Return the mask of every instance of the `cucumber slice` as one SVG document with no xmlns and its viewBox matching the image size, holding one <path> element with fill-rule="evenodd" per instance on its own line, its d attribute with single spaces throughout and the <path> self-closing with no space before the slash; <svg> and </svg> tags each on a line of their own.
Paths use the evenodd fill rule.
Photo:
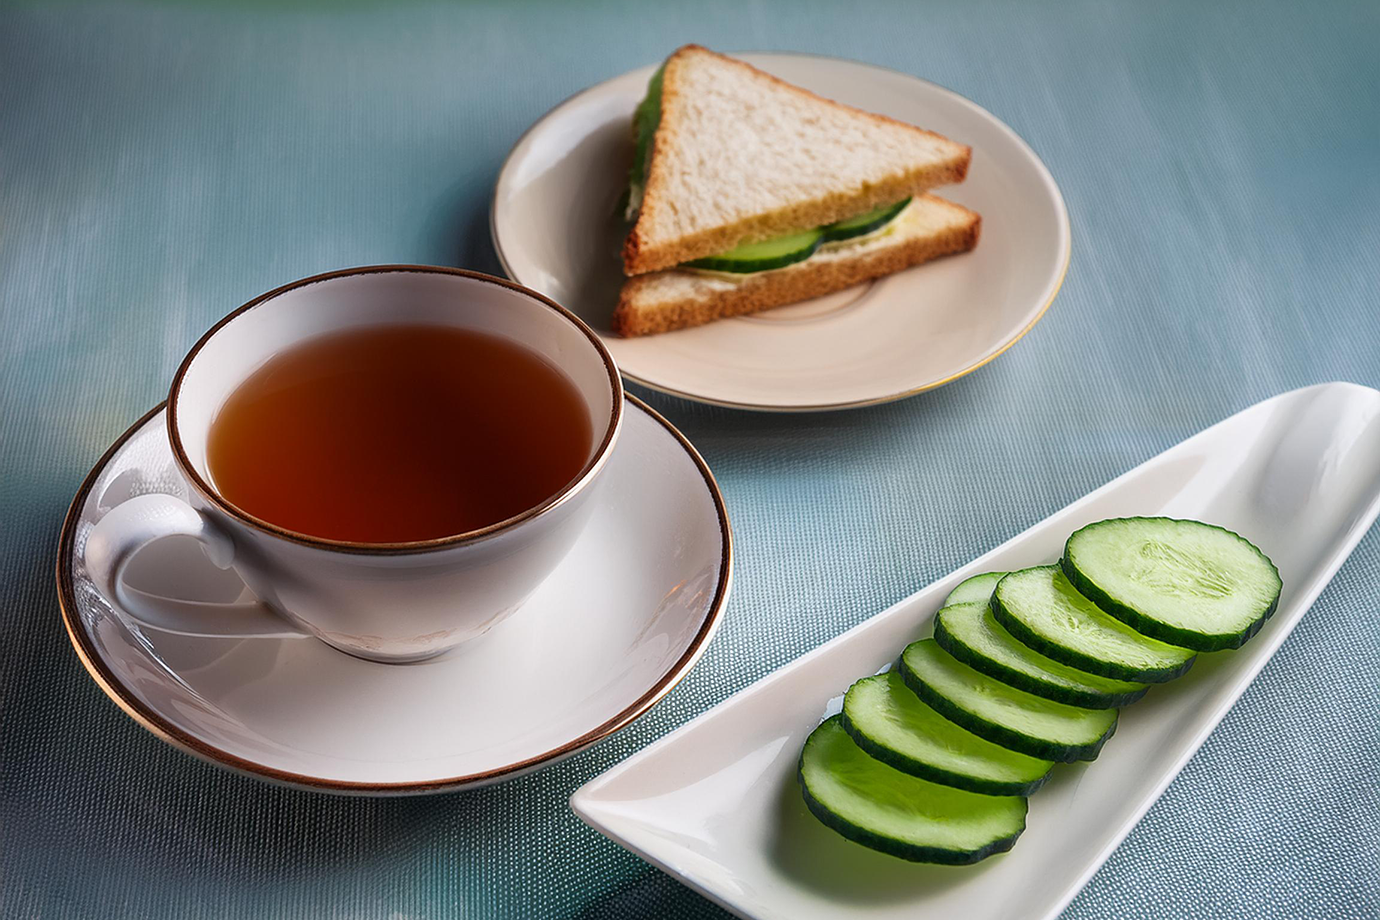
<svg viewBox="0 0 1380 920">
<path fill-rule="evenodd" d="M 696 268 L 737 273 L 749 273 L 776 269 L 804 260 L 814 253 L 825 236 L 819 228 L 785 236 L 739 246 L 728 252 L 688 262 L 684 264 Z"/>
<path fill-rule="evenodd" d="M 647 179 L 654 136 L 660 121 L 662 88 L 664 69 L 664 63 L 651 77 L 646 94 L 635 110 L 633 118 L 634 156 L 629 172 L 629 186 L 624 212 L 625 220 L 632 221 L 640 207 Z"/>
<path fill-rule="evenodd" d="M 1012 573 L 1000 581 L 992 597 L 991 607 L 997 622 L 1019 641 L 1046 656 L 1089 673 L 1127 681 L 1166 682 L 1186 672 L 1194 660 L 1194 652 L 1143 635 L 1110 616 L 1073 588 L 1058 566 L 1042 566 Z"/>
<path fill-rule="evenodd" d="M 1214 525 L 1160 517 L 1112 519 L 1086 526 L 1069 537 L 1060 566 L 1072 585 L 1107 613 L 1145 635 L 1199 652 L 1238 648 L 1260 629 L 1277 606 L 1282 584 L 1277 568 L 1257 547 L 1235 533 Z"/>
<path fill-rule="evenodd" d="M 842 725 L 856 744 L 870 755 L 903 772 L 932 782 L 989 795 L 1028 795 L 1045 783 L 1053 762 L 1011 751 L 960 728 L 920 700 L 907 686 L 899 674 L 893 671 L 856 681 L 848 691 L 843 704 Z"/>
<path fill-rule="evenodd" d="M 841 241 L 868 234 L 880 229 L 897 217 L 910 202 L 910 197 L 902 201 L 875 209 L 845 220 L 823 226 L 824 240 L 828 242 Z"/>
<path fill-rule="evenodd" d="M 974 603 L 987 604 L 996 585 L 1008 572 L 990 572 L 973 576 L 960 583 L 947 597 L 944 602 L 945 607 L 966 603 Z"/>
<path fill-rule="evenodd" d="M 906 860 L 960 865 L 974 863 L 998 852 L 1009 850 L 1025 827 L 1027 801 L 1022 797 L 988 796 L 933 783 L 905 774 L 869 756 L 851 740 L 837 715 L 823 722 L 806 740 L 799 762 L 799 779 L 807 807 L 821 822 L 850 840 Z"/>
<path fill-rule="evenodd" d="M 945 606 L 936 616 L 934 638 L 938 644 L 955 658 L 980 672 L 1014 687 L 1051 700 L 1091 709 L 1113 708 L 1135 702 L 1148 690 L 1147 684 L 1122 681 L 1083 672 L 1046 657 L 1018 641 L 997 623 L 987 602 Z"/>
<path fill-rule="evenodd" d="M 1118 712 L 1113 709 L 1094 710 L 1070 706 L 1016 689 L 977 671 L 946 653 L 932 638 L 913 643 L 902 652 L 900 672 L 907 685 L 929 706 L 969 731 L 1009 749 L 1034 757 L 1062 762 L 1095 759 L 1103 744 L 1115 730 Z"/>
</svg>

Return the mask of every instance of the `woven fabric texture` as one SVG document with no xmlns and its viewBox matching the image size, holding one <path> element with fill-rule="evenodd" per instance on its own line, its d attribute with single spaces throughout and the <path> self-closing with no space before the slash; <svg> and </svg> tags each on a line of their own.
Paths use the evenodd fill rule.
<svg viewBox="0 0 1380 920">
<path fill-rule="evenodd" d="M 1287 2 L 1029 3 L 1020 0 L 595 2 L 6 4 L 0 11 L 0 918 L 380 918 L 665 918 L 721 918 L 721 910 L 580 824 L 565 803 L 576 786 L 731 694 L 1188 435 L 1264 397 L 1332 378 L 1380 384 L 1380 4 Z M 1075 250 L 1064 290 L 1044 320 L 1004 358 L 944 388 L 891 406 L 803 417 L 751 414 L 650 397 L 700 448 L 719 477 L 737 533 L 737 584 L 722 630 L 693 674 L 646 717 L 600 746 L 542 772 L 495 788 L 426 799 L 344 799 L 276 788 L 199 763 L 156 740 L 107 701 L 72 654 L 59 620 L 52 574 L 59 525 L 71 494 L 107 444 L 162 396 L 178 359 L 212 321 L 261 291 L 317 271 L 378 262 L 446 263 L 499 272 L 488 238 L 488 200 L 502 158 L 527 126 L 569 93 L 659 57 L 688 40 L 718 48 L 799 50 L 849 57 L 912 72 L 966 94 L 1014 126 L 1046 161 L 1069 202 Z M 1069 909 L 1068 919 L 1377 918 L 1380 910 L 1380 534 L 1372 533 L 1198 755 Z"/>
</svg>

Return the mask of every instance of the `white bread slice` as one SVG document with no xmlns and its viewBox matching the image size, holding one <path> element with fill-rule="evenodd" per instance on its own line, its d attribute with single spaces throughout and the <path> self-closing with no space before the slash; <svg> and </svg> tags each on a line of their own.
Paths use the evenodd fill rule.
<svg viewBox="0 0 1380 920">
<path fill-rule="evenodd" d="M 654 138 L 646 187 L 639 214 L 624 247 L 625 273 L 632 276 L 733 249 L 737 245 L 834 222 L 920 193 L 935 186 L 963 181 L 972 150 L 924 129 L 830 101 L 738 61 L 690 44 L 673 53 L 665 62 L 660 119 Z"/>
<path fill-rule="evenodd" d="M 978 242 L 981 218 L 977 213 L 932 195 L 917 197 L 892 223 L 888 232 L 834 249 L 822 250 L 803 261 L 780 269 L 743 276 L 740 280 L 682 270 L 670 270 L 636 276 L 625 281 L 612 321 L 613 331 L 626 337 L 654 334 L 699 325 L 721 318 L 746 314 L 820 296 L 945 255 L 971 250 Z"/>
</svg>

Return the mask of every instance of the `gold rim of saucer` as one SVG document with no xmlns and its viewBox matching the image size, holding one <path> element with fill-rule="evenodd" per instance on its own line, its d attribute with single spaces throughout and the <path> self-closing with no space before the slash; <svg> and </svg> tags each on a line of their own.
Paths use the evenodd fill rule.
<svg viewBox="0 0 1380 920">
<path fill-rule="evenodd" d="M 562 504 L 587 487 L 607 461 L 622 421 L 624 389 L 618 368 L 599 335 L 580 318 L 550 298 L 511 280 L 470 270 L 449 267 L 406 264 L 387 264 L 351 268 L 318 274 L 275 288 L 245 303 L 216 322 L 193 345 L 179 365 L 164 404 L 167 408 L 166 426 L 174 460 L 189 485 L 205 500 L 245 525 L 285 540 L 323 550 L 360 555 L 397 555 L 437 551 L 481 541 L 541 515 Z M 613 392 L 609 424 L 593 455 L 577 476 L 544 501 L 516 515 L 475 530 L 423 541 L 370 543 L 323 538 L 281 527 L 254 515 L 225 499 L 199 474 L 189 460 L 177 429 L 177 402 L 182 382 L 194 359 L 217 332 L 243 314 L 293 290 L 344 277 L 391 273 L 409 273 L 450 275 L 497 286 L 519 293 L 549 308 L 567 320 L 591 342 L 604 365 Z"/>
<path fill-rule="evenodd" d="M 674 425 L 636 396 L 627 394 L 623 397 L 668 431 L 693 460 L 714 502 L 722 546 L 719 580 L 706 617 L 681 657 L 648 690 L 612 718 L 557 748 L 521 761 L 478 773 L 421 782 L 391 783 L 367 783 L 333 780 L 275 769 L 221 750 L 176 726 L 148 707 L 109 669 L 79 619 L 72 570 L 77 521 L 102 470 L 130 438 L 167 406 L 166 400 L 143 415 L 116 439 L 87 474 L 69 507 L 60 532 L 56 573 L 59 607 L 68 636 L 82 664 L 101 690 L 135 721 L 160 739 L 202 760 L 271 781 L 321 791 L 375 794 L 403 794 L 445 792 L 496 781 L 569 756 L 607 737 L 639 718 L 673 689 L 699 661 L 721 620 L 732 582 L 733 540 L 723 496 L 713 475 L 700 453 Z"/>
</svg>

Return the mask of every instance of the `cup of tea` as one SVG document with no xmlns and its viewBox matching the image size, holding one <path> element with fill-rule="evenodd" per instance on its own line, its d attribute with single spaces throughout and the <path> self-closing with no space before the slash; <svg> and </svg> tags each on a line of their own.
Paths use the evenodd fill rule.
<svg viewBox="0 0 1380 920">
<path fill-rule="evenodd" d="M 111 604 L 149 626 L 196 636 L 311 636 L 352 655 L 388 663 L 428 658 L 479 636 L 516 610 L 570 550 L 582 530 L 603 470 L 619 436 L 625 397 L 615 363 L 595 333 L 557 303 L 517 284 L 471 271 L 423 266 L 377 266 L 318 275 L 263 294 L 222 319 L 193 346 L 173 378 L 165 415 L 174 459 L 187 485 L 188 501 L 166 493 L 137 496 L 108 511 L 87 536 L 84 553 L 91 580 Z M 128 562 L 145 544 L 174 535 L 196 538 L 213 564 L 235 570 L 255 597 L 249 604 L 202 606 L 129 589 L 121 577 Z"/>
</svg>

